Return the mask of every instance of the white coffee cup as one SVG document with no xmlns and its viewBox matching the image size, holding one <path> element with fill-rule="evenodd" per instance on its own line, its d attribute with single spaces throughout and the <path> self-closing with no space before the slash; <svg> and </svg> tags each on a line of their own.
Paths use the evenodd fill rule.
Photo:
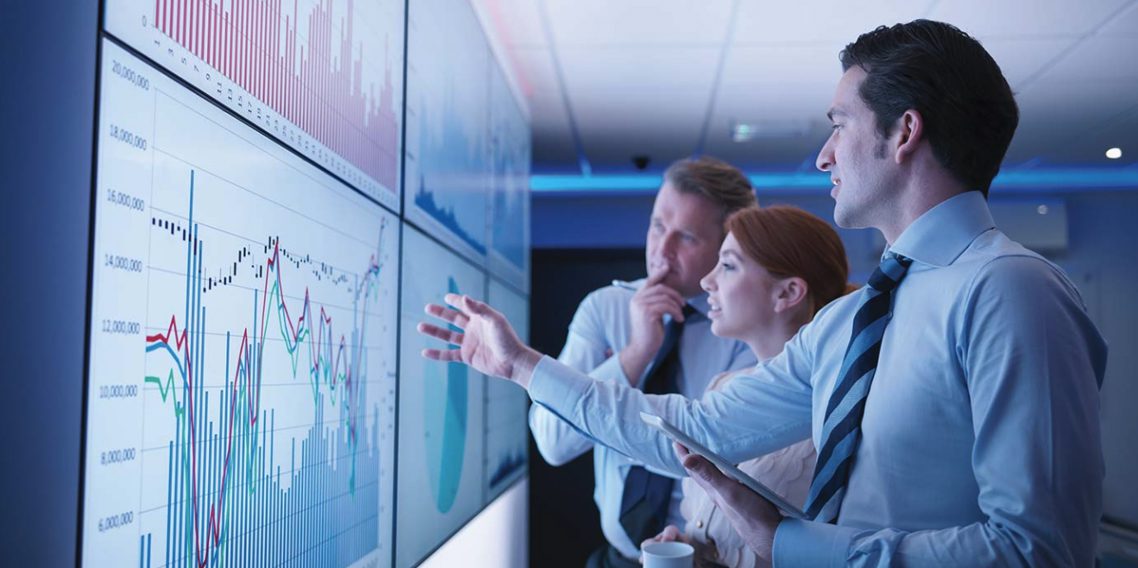
<svg viewBox="0 0 1138 568">
<path fill-rule="evenodd" d="M 653 542 L 644 544 L 641 549 L 644 568 L 692 568 L 693 564 L 694 548 L 690 545 L 682 542 L 674 541 L 672 542 Z"/>
</svg>

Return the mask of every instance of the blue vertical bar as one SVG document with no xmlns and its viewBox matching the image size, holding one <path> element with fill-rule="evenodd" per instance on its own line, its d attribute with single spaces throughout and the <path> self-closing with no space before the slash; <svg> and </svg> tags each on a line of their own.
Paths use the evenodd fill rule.
<svg viewBox="0 0 1138 568">
<path fill-rule="evenodd" d="M 217 509 L 215 515 L 218 531 L 218 540 L 213 563 L 218 566 L 223 559 L 224 551 L 228 549 L 228 540 L 230 527 L 226 516 L 228 511 L 225 488 L 229 481 L 228 477 L 229 465 L 226 461 L 223 446 L 223 439 L 225 430 L 227 399 L 225 386 L 218 389 L 219 409 L 219 414 L 217 422 L 217 429 L 214 436 L 214 462 L 217 470 L 216 493 L 215 501 Z"/>
<path fill-rule="evenodd" d="M 255 447 L 255 454 L 253 458 L 252 476 L 255 482 L 255 493 L 251 493 L 250 508 L 250 532 L 252 564 L 256 566 L 263 565 L 259 538 L 260 510 L 258 501 L 263 493 L 263 486 L 260 467 L 260 457 L 263 452 L 263 448 L 259 446 L 259 433 L 263 428 L 263 422 L 258 414 L 258 430 L 254 434 L 253 446 Z"/>
<path fill-rule="evenodd" d="M 167 503 L 166 528 L 166 536 L 165 543 L 166 547 L 165 566 L 169 566 L 171 560 L 170 555 L 171 549 L 170 545 L 171 531 L 171 515 L 173 506 L 172 497 L 173 493 L 174 453 L 174 439 L 172 438 L 169 444 L 168 461 Z M 171 384 L 171 395 L 173 398 L 173 387 Z"/>
<path fill-rule="evenodd" d="M 296 462 L 296 439 L 294 436 L 291 440 L 290 474 L 289 475 L 290 485 L 288 495 L 286 517 L 288 520 L 288 525 L 286 536 L 288 547 L 288 558 L 291 559 L 295 557 L 296 553 L 296 542 L 300 536 L 296 530 L 296 520 L 295 515 L 297 511 L 296 503 L 297 489 Z"/>
<path fill-rule="evenodd" d="M 269 515 L 270 523 L 269 538 L 270 564 L 274 566 L 278 565 L 279 551 L 279 542 L 278 538 L 279 522 L 279 503 L 280 492 L 278 471 L 274 460 L 269 463 L 272 491 L 272 496 Z M 275 437 L 271 435 L 270 440 L 271 449 L 270 454 L 275 455 L 275 445 L 274 441 Z M 270 413 L 275 415 L 275 410 Z"/>
<path fill-rule="evenodd" d="M 305 541 L 305 549 L 302 558 L 306 559 L 311 555 L 312 551 L 315 547 L 311 537 L 312 533 L 311 528 L 311 521 L 313 508 L 311 507 L 312 499 L 311 475 L 307 470 L 307 465 L 310 461 L 311 447 L 311 436 L 302 442 L 302 448 L 301 469 L 302 473 L 301 480 L 302 491 L 301 496 L 301 505 L 304 512 L 303 516 L 302 533 L 308 536 Z M 304 564 L 310 564 L 310 562 L 304 562 Z"/>
<path fill-rule="evenodd" d="M 296 473 L 292 478 L 293 485 L 296 489 L 296 523 L 294 527 L 297 535 L 296 551 L 292 554 L 297 560 L 297 566 L 307 565 L 305 559 L 308 549 L 308 536 L 307 523 L 308 519 L 307 498 L 307 478 L 304 474 L 305 439 L 300 442 L 300 460 L 297 464 Z"/>
<path fill-rule="evenodd" d="M 239 529 L 240 552 L 236 556 L 239 567 L 247 567 L 249 553 L 247 531 L 247 500 L 250 489 L 250 482 L 248 472 L 248 416 L 242 414 L 242 431 L 239 441 L 241 449 L 239 470 L 242 474 L 243 480 L 238 495 L 239 508 L 237 525 Z M 247 413 L 247 392 L 246 401 L 242 407 Z"/>
<path fill-rule="evenodd" d="M 269 521 L 269 541 L 271 565 L 276 566 L 279 549 L 277 538 L 278 521 L 277 514 L 279 491 L 279 473 L 272 485 L 271 495 Z M 269 439 L 270 457 L 268 466 L 270 471 L 270 478 L 272 475 L 272 469 L 275 463 L 275 408 L 270 411 L 270 434 Z"/>
<path fill-rule="evenodd" d="M 175 567 L 179 564 L 181 535 L 182 510 L 181 501 L 183 494 L 184 472 L 182 464 L 184 448 L 183 440 L 185 425 L 185 404 L 188 386 L 184 379 L 181 386 L 183 397 L 183 413 L 177 416 L 176 423 L 175 446 L 176 450 L 175 461 L 175 495 L 170 507 L 174 507 L 173 518 L 174 527 L 171 546 L 173 554 L 172 562 Z"/>
<path fill-rule="evenodd" d="M 230 474 L 232 470 L 232 462 L 228 460 L 225 451 L 225 442 L 228 432 L 226 426 L 229 422 L 229 416 L 228 411 L 231 403 L 229 385 L 228 367 L 229 347 L 227 340 L 226 347 L 226 369 L 223 378 L 223 385 L 219 393 L 220 411 L 218 432 L 215 438 L 215 459 L 221 466 L 221 472 L 219 482 L 219 492 L 217 500 L 219 509 L 217 517 L 219 525 L 219 544 L 216 564 L 229 565 L 223 561 L 230 547 L 230 532 L 232 528 L 228 518 L 231 508 L 227 502 L 228 487 L 232 482 Z"/>
<path fill-rule="evenodd" d="M 241 565 L 241 559 L 243 555 L 241 551 L 242 535 L 241 529 L 242 513 L 242 498 L 245 492 L 245 484 L 242 478 L 244 460 L 243 438 L 238 432 L 243 428 L 235 428 L 234 435 L 233 471 L 234 480 L 233 497 L 233 512 L 232 519 L 233 533 L 230 550 L 228 566 L 236 567 Z M 235 424 L 243 426 L 240 413 L 241 405 L 239 397 L 234 410 L 234 419 L 238 422 Z M 239 386 L 235 383 L 233 387 L 239 394 Z"/>
<path fill-rule="evenodd" d="M 262 480 L 259 488 L 261 492 L 260 495 L 259 513 L 260 519 L 259 523 L 260 527 L 259 534 L 261 565 L 264 565 L 268 555 L 267 527 L 266 523 L 268 515 L 266 510 L 268 502 L 266 497 L 266 493 L 269 489 L 269 480 L 267 472 L 267 465 L 266 461 L 267 457 L 268 439 L 268 428 L 261 428 L 262 439 L 260 456 L 261 464 L 259 471 Z M 262 411 L 262 419 L 268 422 L 268 415 L 267 411 Z"/>
<path fill-rule="evenodd" d="M 324 566 L 331 567 L 336 558 L 336 544 L 332 538 L 331 519 L 336 512 L 336 493 L 332 491 L 330 476 L 321 475 L 320 480 L 322 497 L 321 502 L 320 537 L 323 538 L 325 548 L 328 552 L 324 554 Z M 325 445 L 326 449 L 321 457 L 326 461 L 321 464 L 322 468 L 326 467 L 330 456 L 336 454 L 336 438 L 337 430 L 332 430 L 331 443 Z M 321 400 L 320 409 L 322 415 L 324 409 L 323 400 Z M 325 431 L 322 427 L 319 431 Z"/>
<path fill-rule="evenodd" d="M 231 449 L 227 455 L 225 449 L 230 433 L 228 426 L 231 422 L 231 415 L 233 402 L 229 379 L 230 365 L 230 332 L 226 330 L 225 368 L 221 393 L 221 409 L 218 450 L 226 467 L 226 474 L 223 478 L 223 493 L 219 499 L 224 514 L 219 516 L 224 519 L 221 540 L 224 544 L 224 552 L 219 553 L 219 563 L 224 566 L 229 566 L 229 557 L 232 546 L 232 499 L 227 501 L 227 497 L 231 494 L 230 487 L 233 483 L 233 455 Z"/>
<path fill-rule="evenodd" d="M 315 562 L 321 566 L 325 565 L 326 553 L 326 543 L 323 538 L 323 530 L 324 508 L 326 504 L 324 490 L 324 486 L 318 463 L 325 457 L 325 451 L 326 447 L 318 433 L 314 442 L 315 449 L 311 466 L 314 488 L 313 502 L 314 506 L 313 527 L 313 533 L 318 544 Z"/>
<path fill-rule="evenodd" d="M 221 490 L 222 476 L 225 470 L 219 451 L 219 442 L 221 429 L 219 425 L 224 419 L 224 390 L 220 390 L 218 398 L 219 414 L 217 421 L 211 421 L 211 440 L 210 449 L 213 474 L 213 491 L 211 499 L 214 508 L 212 517 L 216 523 L 217 539 L 216 545 L 212 548 L 211 563 L 216 565 L 224 545 L 226 525 L 222 516 L 224 511 L 224 496 Z"/>
<path fill-rule="evenodd" d="M 198 559 L 199 564 L 203 561 L 208 562 L 210 556 L 212 537 L 209 528 L 209 514 L 213 501 L 213 472 L 215 468 L 212 459 L 213 420 L 209 418 L 210 392 L 204 392 L 205 412 L 202 419 L 204 436 L 200 438 L 203 475 L 199 482 L 201 486 L 201 496 L 198 507 L 200 518 L 200 522 L 198 534 L 202 539 L 198 544 L 198 548 L 207 555 L 203 558 Z"/>
<path fill-rule="evenodd" d="M 150 568 L 152 563 L 151 561 L 152 555 L 152 533 L 148 533 L 146 537 L 146 564 L 147 568 Z"/>
</svg>

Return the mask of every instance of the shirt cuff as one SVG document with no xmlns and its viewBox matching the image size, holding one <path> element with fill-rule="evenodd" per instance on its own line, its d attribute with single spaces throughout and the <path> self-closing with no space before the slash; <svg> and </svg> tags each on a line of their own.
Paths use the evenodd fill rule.
<svg viewBox="0 0 1138 568">
<path fill-rule="evenodd" d="M 775 535 L 772 554 L 774 567 L 793 566 L 840 567 L 846 566 L 850 545 L 854 536 L 860 530 L 850 527 L 843 527 L 825 523 L 786 518 L 778 526 Z"/>
<path fill-rule="evenodd" d="M 547 356 L 543 356 L 533 371 L 528 390 L 531 399 L 550 410 L 556 415 L 575 425 L 575 410 L 581 397 L 591 384 L 593 379 L 566 366 Z"/>
<path fill-rule="evenodd" d="M 597 366 L 589 375 L 594 378 L 611 382 L 629 385 L 630 381 L 625 374 L 619 359 L 619 353 L 617 353 L 607 359 Z"/>
</svg>

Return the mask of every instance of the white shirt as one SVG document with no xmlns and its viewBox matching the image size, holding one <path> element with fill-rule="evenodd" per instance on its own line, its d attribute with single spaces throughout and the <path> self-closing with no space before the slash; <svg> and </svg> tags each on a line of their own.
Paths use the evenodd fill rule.
<svg viewBox="0 0 1138 568">
<path fill-rule="evenodd" d="M 883 566 L 887 565 L 1016 566 L 1092 566 L 1102 503 L 1103 462 L 1100 436 L 1099 391 L 1106 365 L 1106 346 L 1076 290 L 1061 269 L 1007 238 L 994 224 L 985 201 L 977 191 L 947 199 L 920 217 L 901 234 L 891 250 L 914 260 L 894 295 L 894 305 L 862 422 L 862 437 L 836 525 L 784 519 L 774 535 L 775 566 Z M 600 441 L 659 469 L 683 473 L 668 441 L 638 419 L 639 411 L 655 412 L 734 462 L 739 462 L 778 449 L 811 432 L 818 447 L 826 407 L 837 379 L 860 296 L 855 292 L 828 305 L 788 343 L 781 354 L 698 401 L 675 396 L 648 396 L 616 383 L 594 381 L 545 357 L 535 368 L 529 394 Z"/>
<path fill-rule="evenodd" d="M 594 291 L 582 301 L 570 325 L 567 340 L 558 361 L 598 380 L 626 386 L 630 384 L 619 362 L 619 352 L 627 345 L 631 332 L 629 304 L 634 292 L 621 288 L 609 286 Z M 755 359 L 744 343 L 715 337 L 711 332 L 706 293 L 687 301 L 698 313 L 685 322 L 679 345 L 680 372 L 677 381 L 679 393 L 686 397 L 700 397 L 713 377 L 724 370 L 737 369 L 755 364 Z M 640 463 L 603 446 L 596 446 L 594 453 L 595 486 L 594 499 L 601 514 L 601 528 L 608 542 L 628 558 L 638 558 L 640 542 L 632 543 L 619 521 L 624 482 L 630 467 Z M 530 424 L 537 446 L 543 457 L 552 465 L 563 465 L 595 447 L 592 440 L 538 404 L 531 407 Z M 681 483 L 675 483 L 667 523 L 684 526 L 679 507 L 682 496 Z M 643 385 L 643 377 L 639 377 L 636 385 Z M 639 289 L 642 280 L 633 284 Z"/>
</svg>

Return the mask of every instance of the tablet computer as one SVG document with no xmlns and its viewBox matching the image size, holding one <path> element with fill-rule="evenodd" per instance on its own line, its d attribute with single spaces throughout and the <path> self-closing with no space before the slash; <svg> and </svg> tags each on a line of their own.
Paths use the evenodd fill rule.
<svg viewBox="0 0 1138 568">
<path fill-rule="evenodd" d="M 669 438 L 685 447 L 690 451 L 707 459 L 725 474 L 746 486 L 766 499 L 787 516 L 798 519 L 806 519 L 806 515 L 800 509 L 789 502 L 754 478 L 745 473 L 734 464 L 709 450 L 704 446 L 659 416 L 641 412 L 640 415 L 643 422 L 659 430 Z"/>
</svg>

